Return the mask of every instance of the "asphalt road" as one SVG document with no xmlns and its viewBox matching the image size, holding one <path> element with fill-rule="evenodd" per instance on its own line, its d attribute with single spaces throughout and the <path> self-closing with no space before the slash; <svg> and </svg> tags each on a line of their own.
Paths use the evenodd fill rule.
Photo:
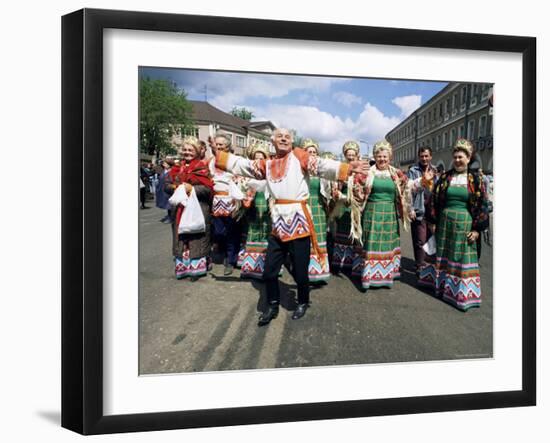
<svg viewBox="0 0 550 443">
<path fill-rule="evenodd" d="M 332 276 L 328 284 L 311 292 L 312 305 L 303 318 L 297 321 L 290 318 L 295 305 L 296 289 L 292 278 L 286 270 L 282 278 L 282 305 L 278 318 L 265 327 L 257 327 L 259 312 L 265 304 L 264 286 L 258 282 L 240 279 L 238 269 L 231 277 L 223 277 L 223 265 L 215 265 L 211 273 L 198 281 L 176 280 L 173 273 L 170 226 L 159 222 L 165 212 L 155 208 L 140 210 L 140 293 L 139 297 L 140 373 L 144 374 L 357 364 L 478 358 L 492 357 L 492 316 L 493 308 L 492 285 L 492 248 L 484 244 L 481 257 L 482 307 L 465 313 L 415 287 L 410 233 L 402 233 L 402 279 L 391 289 L 372 289 L 365 293 L 360 292 L 346 276 Z"/>
</svg>

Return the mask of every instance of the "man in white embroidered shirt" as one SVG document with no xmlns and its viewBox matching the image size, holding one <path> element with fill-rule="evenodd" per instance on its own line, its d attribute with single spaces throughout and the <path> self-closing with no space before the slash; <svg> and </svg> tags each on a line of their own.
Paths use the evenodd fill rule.
<svg viewBox="0 0 550 443">
<path fill-rule="evenodd" d="M 216 166 L 237 175 L 266 180 L 271 203 L 272 232 L 269 238 L 263 277 L 266 287 L 268 306 L 259 318 L 258 326 L 265 326 L 278 315 L 280 299 L 278 275 L 287 255 L 290 255 L 294 278 L 297 285 L 298 304 L 292 316 L 295 320 L 303 317 L 309 305 L 309 291 L 308 268 L 310 249 L 315 253 L 319 252 L 308 201 L 309 197 L 308 176 L 312 175 L 332 180 L 345 181 L 351 173 L 367 174 L 369 166 L 367 161 L 356 161 L 348 164 L 309 155 L 306 151 L 300 149 L 292 150 L 293 136 L 287 129 L 279 128 L 274 131 L 272 138 L 276 151 L 276 158 L 268 160 L 250 160 L 221 151 L 216 153 Z"/>
</svg>

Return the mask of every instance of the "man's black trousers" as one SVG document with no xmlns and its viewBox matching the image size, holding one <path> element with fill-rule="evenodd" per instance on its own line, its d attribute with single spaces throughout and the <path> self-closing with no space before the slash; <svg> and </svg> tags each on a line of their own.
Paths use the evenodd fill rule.
<svg viewBox="0 0 550 443">
<path fill-rule="evenodd" d="M 280 300 L 280 295 L 278 278 L 280 270 L 285 261 L 287 254 L 290 255 L 293 276 L 297 286 L 298 303 L 301 304 L 309 303 L 309 283 L 308 270 L 310 255 L 310 237 L 301 238 L 293 240 L 287 242 L 283 242 L 272 235 L 269 235 L 265 266 L 263 274 L 263 278 L 266 284 L 268 303 L 271 305 L 279 304 Z"/>
</svg>

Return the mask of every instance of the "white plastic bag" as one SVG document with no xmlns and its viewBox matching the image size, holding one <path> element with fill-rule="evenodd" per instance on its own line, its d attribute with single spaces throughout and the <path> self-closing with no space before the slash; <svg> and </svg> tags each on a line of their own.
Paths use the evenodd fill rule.
<svg viewBox="0 0 550 443">
<path fill-rule="evenodd" d="M 432 235 L 429 239 L 422 247 L 425 252 L 429 255 L 435 255 L 437 251 L 436 244 L 436 240 L 435 235 Z"/>
<path fill-rule="evenodd" d="M 169 203 L 174 206 L 178 206 L 176 205 L 181 204 L 185 207 L 189 198 L 184 184 L 178 186 L 172 195 L 169 199 Z"/>
<path fill-rule="evenodd" d="M 205 232 L 205 220 L 194 188 L 193 187 L 191 193 L 188 197 L 186 202 L 180 203 L 185 206 L 178 227 L 178 234 L 185 234 Z"/>
</svg>

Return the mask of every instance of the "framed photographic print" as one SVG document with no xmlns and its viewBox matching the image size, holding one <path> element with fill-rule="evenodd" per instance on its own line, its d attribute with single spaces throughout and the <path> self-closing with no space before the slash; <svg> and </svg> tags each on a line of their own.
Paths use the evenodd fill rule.
<svg viewBox="0 0 550 443">
<path fill-rule="evenodd" d="M 535 38 L 217 17 L 84 9 L 62 17 L 63 186 L 62 425 L 79 433 L 93 434 L 535 405 L 536 400 L 535 59 Z"/>
</svg>

